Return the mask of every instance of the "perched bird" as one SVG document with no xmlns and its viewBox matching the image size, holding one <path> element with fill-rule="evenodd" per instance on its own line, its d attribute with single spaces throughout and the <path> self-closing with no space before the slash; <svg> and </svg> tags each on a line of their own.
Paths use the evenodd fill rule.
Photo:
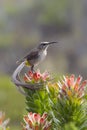
<svg viewBox="0 0 87 130">
<path fill-rule="evenodd" d="M 44 60 L 47 54 L 47 50 L 49 46 L 50 45 L 55 43 L 59 43 L 57 42 L 41 42 L 38 46 L 29 52 L 28 54 L 18 61 L 16 62 L 18 63 L 25 62 L 25 65 L 30 66 L 32 71 L 34 71 L 34 66 L 38 65 L 40 62 Z"/>
</svg>

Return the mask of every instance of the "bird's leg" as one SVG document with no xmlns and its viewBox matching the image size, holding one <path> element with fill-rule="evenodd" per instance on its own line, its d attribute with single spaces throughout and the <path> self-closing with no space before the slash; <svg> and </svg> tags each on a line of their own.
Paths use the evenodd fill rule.
<svg viewBox="0 0 87 130">
<path fill-rule="evenodd" d="M 31 71 L 34 73 L 35 72 L 34 67 L 34 65 L 31 66 Z"/>
</svg>

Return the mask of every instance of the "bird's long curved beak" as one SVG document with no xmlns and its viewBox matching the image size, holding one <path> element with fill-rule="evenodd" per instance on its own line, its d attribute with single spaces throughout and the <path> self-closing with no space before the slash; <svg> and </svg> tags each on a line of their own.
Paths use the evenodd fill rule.
<svg viewBox="0 0 87 130">
<path fill-rule="evenodd" d="M 49 42 L 47 43 L 48 45 L 57 43 L 59 42 L 54 41 L 56 42 L 51 41 L 53 42 Z"/>
</svg>

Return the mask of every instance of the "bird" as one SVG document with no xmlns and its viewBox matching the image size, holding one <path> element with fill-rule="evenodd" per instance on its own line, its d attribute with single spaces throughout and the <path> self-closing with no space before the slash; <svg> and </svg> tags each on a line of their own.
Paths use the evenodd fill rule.
<svg viewBox="0 0 87 130">
<path fill-rule="evenodd" d="M 41 42 L 37 47 L 33 49 L 26 55 L 21 59 L 18 60 L 17 63 L 21 63 L 24 62 L 26 66 L 30 66 L 31 67 L 31 71 L 34 72 L 34 67 L 38 65 L 40 62 L 44 60 L 47 54 L 47 51 L 48 47 L 52 44 L 59 43 L 55 41 L 54 42 L 52 41 L 50 42 Z"/>
</svg>

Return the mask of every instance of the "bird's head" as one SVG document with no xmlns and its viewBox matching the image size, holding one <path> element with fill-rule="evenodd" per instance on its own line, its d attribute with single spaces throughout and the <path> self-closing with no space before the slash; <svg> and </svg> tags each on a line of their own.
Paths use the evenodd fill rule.
<svg viewBox="0 0 87 130">
<path fill-rule="evenodd" d="M 39 50 L 46 50 L 49 46 L 50 45 L 55 43 L 59 43 L 57 42 L 41 42 L 38 47 Z"/>
</svg>

